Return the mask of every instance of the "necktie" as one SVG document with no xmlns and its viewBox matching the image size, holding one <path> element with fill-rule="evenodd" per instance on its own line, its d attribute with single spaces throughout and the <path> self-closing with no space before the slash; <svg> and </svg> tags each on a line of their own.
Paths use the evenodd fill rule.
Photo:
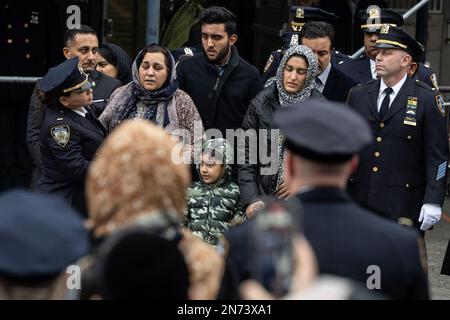
<svg viewBox="0 0 450 320">
<path fill-rule="evenodd" d="M 379 113 L 381 119 L 383 119 L 389 109 L 390 99 L 390 95 L 393 91 L 393 89 L 389 87 L 385 88 L 387 89 L 384 89 L 385 96 L 382 102 Z"/>
<path fill-rule="evenodd" d="M 319 79 L 321 78 L 316 77 L 318 78 L 315 78 L 316 85 L 316 89 L 320 91 L 321 93 L 322 89 L 322 86 L 323 84 L 321 80 Z"/>
</svg>

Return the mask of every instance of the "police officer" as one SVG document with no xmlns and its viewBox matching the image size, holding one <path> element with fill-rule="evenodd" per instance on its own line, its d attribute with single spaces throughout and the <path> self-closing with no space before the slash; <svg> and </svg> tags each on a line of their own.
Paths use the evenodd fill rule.
<svg viewBox="0 0 450 320">
<path fill-rule="evenodd" d="M 379 38 L 374 46 L 380 51 L 376 58 L 376 72 L 381 79 L 370 81 L 353 88 L 349 95 L 348 104 L 362 115 L 370 124 L 373 136 L 373 143 L 360 154 L 360 165 L 358 170 L 349 181 L 349 191 L 356 201 L 386 217 L 411 226 L 420 226 L 420 230 L 426 230 L 439 221 L 446 190 L 446 173 L 448 154 L 448 145 L 444 103 L 443 98 L 424 83 L 410 79 L 407 74 L 412 58 L 419 49 L 415 40 L 401 29 L 386 24 L 382 26 Z"/>
<path fill-rule="evenodd" d="M 64 35 L 64 44 L 63 53 L 66 59 L 78 56 L 84 72 L 88 74 L 95 83 L 93 98 L 92 110 L 97 117 L 101 114 L 106 105 L 106 103 L 113 91 L 122 85 L 120 81 L 96 70 L 96 62 L 98 50 L 98 38 L 96 32 L 89 26 L 82 25 L 77 29 L 67 29 Z M 43 108 L 38 98 L 39 88 L 37 84 L 30 99 L 27 126 L 27 145 L 34 162 L 35 167 L 33 171 L 33 177 L 31 187 L 35 187 L 34 186 L 41 173 L 42 167 L 42 162 L 39 145 L 39 137 L 43 113 Z"/>
<path fill-rule="evenodd" d="M 304 24 L 309 21 L 321 21 L 328 22 L 332 24 L 336 24 L 338 20 L 337 16 L 333 14 L 317 8 L 309 7 L 292 6 L 291 11 L 292 19 L 290 23 L 289 31 L 284 32 L 281 38 L 283 43 L 282 48 L 272 52 L 268 59 L 264 68 L 262 77 L 263 83 L 266 83 L 268 79 L 276 75 L 276 72 L 283 56 L 284 52 L 291 46 L 300 44 L 300 32 Z M 349 56 L 333 50 L 331 57 L 331 64 L 340 64 L 344 61 L 351 60 Z"/>
<path fill-rule="evenodd" d="M 400 14 L 388 9 L 382 9 L 374 7 L 369 10 L 362 10 L 358 12 L 358 18 L 361 29 L 364 33 L 364 44 L 365 52 L 357 58 L 353 60 L 346 61 L 341 64 L 337 65 L 338 69 L 358 83 L 363 83 L 377 78 L 375 67 L 375 60 L 378 50 L 374 46 L 379 37 L 379 33 L 383 24 L 389 24 L 395 27 L 399 27 L 404 24 L 404 19 Z M 418 65 L 414 78 L 427 83 L 429 85 L 438 89 L 437 79 L 436 75 L 429 67 L 418 61 L 416 61 Z"/>
<path fill-rule="evenodd" d="M 0 241 L 0 300 L 6 300 L 65 299 L 68 292 L 66 268 L 82 257 L 88 254 L 90 250 L 90 239 L 81 217 L 62 200 L 46 195 L 33 193 L 20 189 L 16 189 L 0 194 L 0 233 L 4 241 Z"/>
<path fill-rule="evenodd" d="M 40 142 L 43 166 L 43 172 L 37 183 L 36 189 L 41 192 L 62 196 L 82 213 L 86 213 L 84 194 L 84 181 L 87 169 L 105 135 L 105 131 L 88 106 L 92 103 L 92 90 L 93 82 L 82 70 L 79 64 L 79 57 L 74 57 L 49 70 L 45 77 L 39 81 L 40 88 L 45 93 L 46 105 L 40 136 Z"/>
<path fill-rule="evenodd" d="M 317 257 L 320 273 L 346 277 L 366 285 L 369 276 L 367 272 L 369 266 L 377 265 L 382 271 L 380 291 L 393 299 L 428 299 L 427 279 L 422 266 L 417 241 L 419 237 L 417 232 L 393 222 L 379 217 L 353 203 L 345 192 L 346 182 L 357 162 L 356 153 L 371 142 L 371 133 L 366 121 L 359 115 L 343 104 L 316 100 L 308 100 L 286 107 L 274 114 L 274 125 L 285 135 L 287 152 L 285 162 L 285 172 L 290 194 L 301 201 L 303 206 L 302 228 Z M 245 280 L 252 274 L 250 257 L 251 229 L 255 219 L 250 220 L 225 234 L 229 245 L 229 258 L 235 267 L 239 281 Z"/>
</svg>

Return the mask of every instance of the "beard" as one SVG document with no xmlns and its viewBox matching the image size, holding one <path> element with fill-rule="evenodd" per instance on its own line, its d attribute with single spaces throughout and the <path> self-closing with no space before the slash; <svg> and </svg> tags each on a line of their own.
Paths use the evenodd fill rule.
<svg viewBox="0 0 450 320">
<path fill-rule="evenodd" d="M 231 47 L 225 47 L 225 48 L 218 52 L 216 58 L 212 59 L 208 56 L 206 51 L 204 49 L 204 53 L 208 61 L 214 64 L 218 64 L 227 56 L 231 49 Z"/>
</svg>

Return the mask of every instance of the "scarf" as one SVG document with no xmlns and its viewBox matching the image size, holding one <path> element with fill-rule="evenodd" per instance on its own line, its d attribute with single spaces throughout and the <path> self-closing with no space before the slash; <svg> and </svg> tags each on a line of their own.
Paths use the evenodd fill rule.
<svg viewBox="0 0 450 320">
<path fill-rule="evenodd" d="M 301 45 L 294 45 L 285 52 L 278 68 L 276 76 L 274 79 L 278 92 L 278 96 L 281 108 L 288 105 L 309 99 L 316 86 L 315 78 L 319 73 L 318 63 L 312 50 L 305 46 Z M 286 91 L 283 84 L 284 76 L 284 70 L 288 60 L 295 54 L 300 55 L 306 59 L 308 65 L 305 84 L 301 90 L 297 93 L 293 94 Z M 273 192 L 278 188 L 283 181 L 284 171 L 284 161 L 286 153 L 285 142 L 285 138 L 279 130 L 278 137 L 278 167 L 277 182 Z"/>
<path fill-rule="evenodd" d="M 168 57 L 171 65 L 167 67 L 171 70 L 171 73 L 166 81 L 160 89 L 155 91 L 150 91 L 144 88 L 140 82 L 139 75 L 139 66 L 144 56 L 147 52 L 141 50 L 133 63 L 132 70 L 132 81 L 128 84 L 124 86 L 120 93 L 115 96 L 110 102 L 116 111 L 112 116 L 110 124 L 110 127 L 115 127 L 121 123 L 124 120 L 136 117 L 138 112 L 138 105 L 142 106 L 146 109 L 142 118 L 152 121 L 154 124 L 158 106 L 161 103 L 165 103 L 165 109 L 178 88 L 178 83 L 176 79 L 175 63 L 171 54 L 169 52 Z M 165 119 L 164 121 L 166 125 L 168 119 Z M 165 118 L 167 115 L 167 111 L 165 111 Z"/>
</svg>

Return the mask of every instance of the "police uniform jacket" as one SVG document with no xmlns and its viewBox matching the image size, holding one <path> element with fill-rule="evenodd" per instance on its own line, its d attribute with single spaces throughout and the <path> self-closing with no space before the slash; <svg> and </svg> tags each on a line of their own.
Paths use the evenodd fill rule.
<svg viewBox="0 0 450 320">
<path fill-rule="evenodd" d="M 349 95 L 348 104 L 362 115 L 369 122 L 373 135 L 373 143 L 361 152 L 359 168 L 349 182 L 349 192 L 357 202 L 392 219 L 408 218 L 410 222 L 417 223 L 422 203 L 429 203 L 442 205 L 445 195 L 445 179 L 448 155 L 447 133 L 443 100 L 426 84 L 407 78 L 383 119 L 380 119 L 377 107 L 377 99 L 379 92 L 380 80 L 373 80 L 352 89 Z"/>
<path fill-rule="evenodd" d="M 45 193 L 58 195 L 63 197 L 76 208 L 86 214 L 84 191 L 84 182 L 86 173 L 89 165 L 105 136 L 105 132 L 100 122 L 93 117 L 89 110 L 85 117 L 82 116 L 69 109 L 61 107 L 56 109 L 48 108 L 45 109 L 40 136 L 40 143 L 43 166 L 43 171 L 41 176 L 37 183 L 37 190 Z"/>
<path fill-rule="evenodd" d="M 28 149 L 32 158 L 34 163 L 33 180 L 38 178 L 41 174 L 42 168 L 42 161 L 39 144 L 41 127 L 45 106 L 41 104 L 38 98 L 38 91 L 39 87 L 37 83 L 30 100 L 27 123 L 26 140 Z M 90 78 L 94 81 L 96 85 L 93 92 L 93 100 L 105 100 L 100 102 L 92 104 L 92 111 L 97 118 L 105 108 L 107 101 L 114 90 L 121 86 L 121 82 L 118 80 L 108 76 L 95 70 L 90 74 Z M 36 181 L 33 181 L 32 183 L 33 187 Z"/>
<path fill-rule="evenodd" d="M 358 83 L 363 83 L 369 81 L 373 79 L 371 72 L 370 65 L 370 58 L 366 54 L 362 54 L 361 56 L 353 60 L 347 61 L 337 65 L 337 69 Z M 438 89 L 437 78 L 435 72 L 431 69 L 422 63 L 418 63 L 418 69 L 412 78 L 415 80 L 419 80 L 428 84 L 430 87 Z"/>
<path fill-rule="evenodd" d="M 354 280 L 366 286 L 370 276 L 376 274 L 372 271 L 368 272 L 369 266 L 378 266 L 381 271 L 381 292 L 394 299 L 428 299 L 427 277 L 423 270 L 417 242 L 418 232 L 377 216 L 353 203 L 345 192 L 337 188 L 329 187 L 320 187 L 296 195 L 303 205 L 302 228 L 317 258 L 320 273 L 340 276 Z M 229 258 L 240 282 L 245 280 L 251 276 L 250 245 L 250 229 L 254 219 L 228 231 L 225 235 L 229 245 Z"/>
</svg>

